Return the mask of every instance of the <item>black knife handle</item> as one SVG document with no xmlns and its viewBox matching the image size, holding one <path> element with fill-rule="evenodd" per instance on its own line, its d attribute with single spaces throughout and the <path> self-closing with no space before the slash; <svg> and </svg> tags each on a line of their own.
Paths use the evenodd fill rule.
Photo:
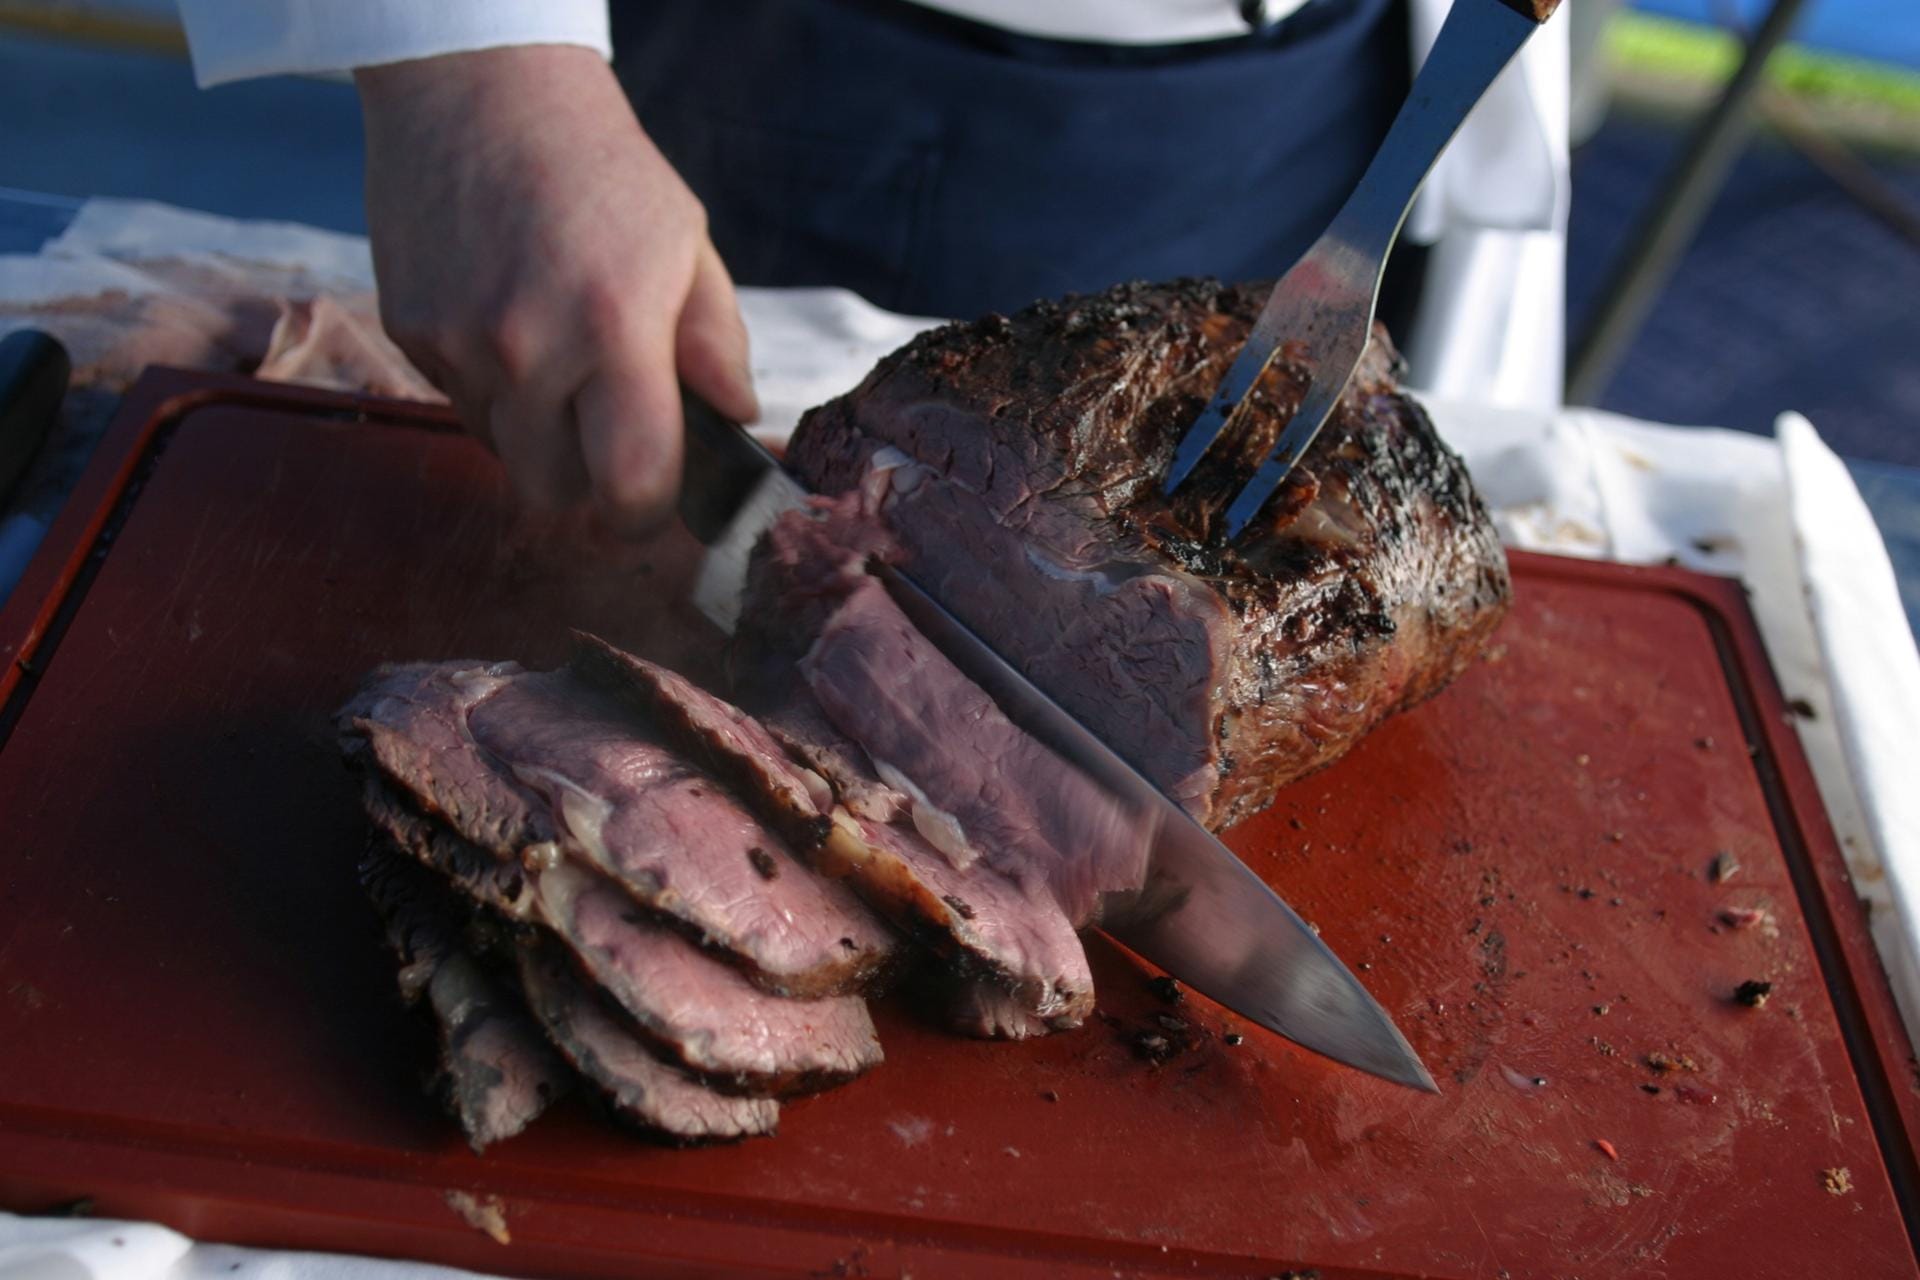
<svg viewBox="0 0 1920 1280">
<path fill-rule="evenodd" d="M 685 429 L 683 482 L 680 490 L 679 513 L 696 538 L 709 545 L 722 534 L 767 471 L 781 468 L 777 458 L 740 426 L 728 420 L 682 386 L 682 398 Z"/>
<path fill-rule="evenodd" d="M 71 364 L 67 351 L 57 339 L 38 329 L 22 329 L 0 338 L 0 509 L 4 509 L 18 484 L 50 431 L 70 378 Z"/>
</svg>

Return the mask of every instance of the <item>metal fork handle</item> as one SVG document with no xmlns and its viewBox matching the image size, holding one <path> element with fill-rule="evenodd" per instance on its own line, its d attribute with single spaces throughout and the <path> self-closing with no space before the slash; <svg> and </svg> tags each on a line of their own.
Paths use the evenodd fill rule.
<svg viewBox="0 0 1920 1280">
<path fill-rule="evenodd" d="M 1535 6 L 1522 0 L 1455 0 L 1432 48 L 1373 160 L 1332 224 L 1350 244 L 1377 251 L 1382 264 L 1430 171 L 1465 119 L 1539 24 L 1530 16 Z M 1550 11 L 1559 0 L 1536 0 Z M 1513 21 L 1514 13 L 1526 18 L 1525 23 Z"/>
<path fill-rule="evenodd" d="M 1248 395 L 1286 338 L 1307 340 L 1310 367 L 1322 370 L 1256 474 L 1228 508 L 1226 536 L 1237 537 L 1311 443 L 1349 380 L 1370 327 L 1385 259 L 1425 178 L 1471 109 L 1559 0 L 1455 0 L 1411 90 L 1362 178 L 1320 240 L 1274 290 L 1241 352 L 1178 448 L 1164 488 L 1170 494 L 1189 476 L 1214 439 L 1233 430 Z M 1297 291 L 1313 287 L 1329 302 L 1343 301 L 1363 313 L 1339 318 L 1340 333 L 1279 332 L 1281 326 L 1299 327 Z M 1311 285 L 1297 275 L 1304 264 L 1336 279 Z M 1329 360 L 1335 340 L 1344 347 L 1357 338 L 1349 360 Z"/>
</svg>

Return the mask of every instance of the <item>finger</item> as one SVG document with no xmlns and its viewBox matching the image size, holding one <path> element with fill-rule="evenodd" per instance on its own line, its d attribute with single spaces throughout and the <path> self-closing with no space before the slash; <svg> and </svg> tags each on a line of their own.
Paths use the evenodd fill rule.
<svg viewBox="0 0 1920 1280">
<path fill-rule="evenodd" d="M 556 511 L 579 502 L 589 491 L 588 475 L 566 390 L 549 385 L 525 384 L 497 396 L 488 406 L 486 416 L 491 443 L 507 471 L 516 492 L 533 508 Z"/>
<path fill-rule="evenodd" d="M 748 337 L 732 281 L 711 241 L 703 240 L 689 292 L 681 310 L 676 333 L 676 360 L 678 372 L 690 389 L 723 415 L 740 422 L 752 422 L 760 416 L 750 370 Z"/>
<path fill-rule="evenodd" d="M 671 346 L 664 331 L 651 340 L 630 346 L 623 361 L 601 367 L 575 394 L 573 404 L 581 451 L 597 507 L 617 531 L 630 535 L 644 533 L 669 517 L 681 474 L 681 409 Z"/>
</svg>

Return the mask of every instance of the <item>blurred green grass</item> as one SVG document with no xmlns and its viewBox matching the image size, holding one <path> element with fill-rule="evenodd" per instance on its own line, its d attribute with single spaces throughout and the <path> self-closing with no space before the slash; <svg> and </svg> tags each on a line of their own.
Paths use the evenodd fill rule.
<svg viewBox="0 0 1920 1280">
<path fill-rule="evenodd" d="M 1920 72 L 1856 57 L 1820 51 L 1788 43 L 1771 57 L 1766 74 L 1769 85 L 1816 105 L 1834 108 L 1857 107 L 1910 119 L 1915 132 L 1914 144 L 1920 147 Z M 1609 65 L 1627 75 L 1717 85 L 1731 75 L 1742 55 L 1742 42 L 1730 31 L 1631 11 L 1618 13 L 1609 24 L 1604 37 Z"/>
</svg>

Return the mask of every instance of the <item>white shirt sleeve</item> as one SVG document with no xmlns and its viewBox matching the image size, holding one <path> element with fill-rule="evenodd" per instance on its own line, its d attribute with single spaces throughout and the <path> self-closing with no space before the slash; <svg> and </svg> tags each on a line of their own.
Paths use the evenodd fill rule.
<svg viewBox="0 0 1920 1280">
<path fill-rule="evenodd" d="M 465 51 L 523 44 L 575 44 L 611 56 L 607 0 L 178 0 L 198 84 L 205 87 L 247 78 L 288 73 L 323 73 Z"/>
</svg>

